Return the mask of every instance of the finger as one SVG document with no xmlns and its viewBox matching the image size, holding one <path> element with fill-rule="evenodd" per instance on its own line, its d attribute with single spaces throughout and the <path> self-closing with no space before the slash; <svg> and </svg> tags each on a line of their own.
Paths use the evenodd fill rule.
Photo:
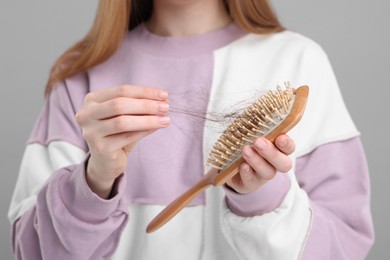
<svg viewBox="0 0 390 260">
<path fill-rule="evenodd" d="M 266 160 L 255 151 L 252 147 L 248 146 L 244 146 L 242 153 L 243 157 L 245 160 L 254 170 L 258 175 L 261 179 L 269 180 L 273 178 L 276 174 L 276 170 L 274 166 L 273 166 Z"/>
<path fill-rule="evenodd" d="M 128 85 L 122 85 L 124 86 L 113 87 L 104 89 L 89 93 L 86 96 L 86 101 L 103 102 L 115 98 L 120 97 L 124 97 L 142 99 L 162 100 L 161 101 L 168 99 L 168 93 L 162 89 L 147 87 L 143 87 Z"/>
<path fill-rule="evenodd" d="M 292 161 L 291 160 L 288 156 L 277 149 L 276 146 L 271 143 L 271 142 L 264 138 L 258 138 L 254 143 L 254 148 L 257 153 L 267 161 L 280 172 L 287 172 L 291 169 L 292 165 Z"/>
<path fill-rule="evenodd" d="M 135 144 L 137 142 L 142 138 L 150 134 L 156 130 L 147 130 L 149 131 L 144 131 L 128 132 L 116 134 L 109 136 L 105 137 L 98 143 L 94 143 L 94 150 L 102 154 L 105 153 L 112 153 L 117 151 L 120 149 L 122 149 L 131 144 Z"/>
<path fill-rule="evenodd" d="M 110 119 L 102 120 L 96 130 L 101 136 L 107 136 L 120 133 L 135 131 L 140 131 L 151 130 L 155 129 L 164 128 L 168 126 L 170 122 L 170 118 L 166 116 L 133 116 L 124 115 L 116 117 Z"/>
<path fill-rule="evenodd" d="M 239 174 L 235 175 L 227 184 L 229 186 L 233 189 L 239 193 L 247 193 L 256 191 L 256 190 L 266 181 L 261 179 L 247 163 L 242 163 L 240 166 L 239 170 Z"/>
<path fill-rule="evenodd" d="M 162 115 L 168 112 L 169 106 L 167 102 L 161 101 L 157 101 L 145 99 L 137 99 L 121 97 L 118 97 L 95 105 L 93 110 L 91 113 L 91 118 L 101 119 L 105 119 L 113 117 L 120 115 Z"/>
<path fill-rule="evenodd" d="M 279 135 L 275 140 L 275 144 L 278 149 L 285 154 L 288 155 L 292 154 L 295 150 L 295 144 L 293 140 L 287 135 Z"/>
</svg>

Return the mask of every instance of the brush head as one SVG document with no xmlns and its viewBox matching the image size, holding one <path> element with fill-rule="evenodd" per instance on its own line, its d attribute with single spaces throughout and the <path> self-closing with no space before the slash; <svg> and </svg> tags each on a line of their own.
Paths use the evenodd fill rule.
<svg viewBox="0 0 390 260">
<path fill-rule="evenodd" d="M 293 90 L 288 83 L 283 90 L 281 87 L 277 86 L 276 90 L 270 90 L 260 97 L 246 109 L 237 117 L 232 122 L 221 135 L 213 147 L 208 157 L 207 165 L 223 171 L 241 157 L 241 151 L 244 145 L 251 145 L 257 137 L 265 136 L 280 124 L 287 116 L 290 112 L 295 96 Z"/>
</svg>

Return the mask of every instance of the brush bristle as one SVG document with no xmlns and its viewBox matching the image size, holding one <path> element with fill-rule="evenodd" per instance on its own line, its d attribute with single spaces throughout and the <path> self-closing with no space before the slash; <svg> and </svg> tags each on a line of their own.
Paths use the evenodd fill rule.
<svg viewBox="0 0 390 260">
<path fill-rule="evenodd" d="M 231 123 L 221 135 L 209 155 L 207 165 L 217 169 L 224 170 L 241 156 L 241 151 L 244 145 L 251 145 L 255 139 L 261 136 L 265 136 L 270 131 L 283 121 L 288 114 L 293 103 L 294 97 L 293 91 L 289 84 L 286 84 L 286 88 L 282 89 L 281 87 L 277 86 L 276 90 L 270 90 L 268 91 L 247 108 Z"/>
</svg>

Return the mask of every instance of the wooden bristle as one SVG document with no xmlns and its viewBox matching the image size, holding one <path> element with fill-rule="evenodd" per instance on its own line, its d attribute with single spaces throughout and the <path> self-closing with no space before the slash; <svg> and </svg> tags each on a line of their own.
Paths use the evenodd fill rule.
<svg viewBox="0 0 390 260">
<path fill-rule="evenodd" d="M 282 89 L 281 87 L 277 86 L 276 90 L 272 90 L 268 91 L 247 108 L 227 127 L 215 144 L 209 156 L 207 163 L 210 166 L 222 170 L 226 168 L 236 160 L 240 156 L 243 146 L 247 144 L 252 144 L 255 139 L 266 134 L 283 121 L 288 114 L 294 100 L 294 95 L 292 89 L 288 83 L 286 83 L 286 88 Z"/>
</svg>

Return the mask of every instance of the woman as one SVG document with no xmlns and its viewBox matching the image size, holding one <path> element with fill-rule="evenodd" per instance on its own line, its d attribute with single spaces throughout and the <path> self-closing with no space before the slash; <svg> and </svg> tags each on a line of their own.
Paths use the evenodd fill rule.
<svg viewBox="0 0 390 260">
<path fill-rule="evenodd" d="M 13 247 L 17 259 L 294 259 L 364 259 L 373 241 L 373 231 L 370 213 L 368 173 L 359 135 L 345 107 L 327 57 L 319 46 L 306 38 L 283 29 L 266 0 L 173 0 L 137 1 L 100 1 L 95 22 L 89 34 L 81 41 L 61 56 L 53 68 L 46 90 L 46 103 L 27 145 L 9 213 L 13 228 Z M 206 195 L 198 198 L 161 229 L 151 234 L 145 234 L 146 225 L 161 209 L 194 183 L 207 171 L 204 161 L 218 135 L 216 125 L 187 114 L 221 114 L 239 102 L 251 98 L 255 92 L 287 80 L 297 85 L 310 85 L 309 103 L 301 123 L 288 134 L 279 136 L 273 144 L 260 137 L 252 145 L 244 147 L 242 153 L 246 162 L 240 166 L 240 172 L 224 188 L 209 190 Z M 191 113 L 173 113 L 171 106 Z"/>
</svg>

